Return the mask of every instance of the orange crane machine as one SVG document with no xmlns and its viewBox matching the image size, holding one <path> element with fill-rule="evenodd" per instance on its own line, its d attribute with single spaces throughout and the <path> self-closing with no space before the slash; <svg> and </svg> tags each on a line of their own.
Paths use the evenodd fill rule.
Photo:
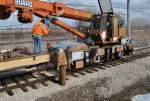
<svg viewBox="0 0 150 101">
<path fill-rule="evenodd" d="M 120 22 L 119 16 L 113 12 L 112 5 L 110 0 L 98 0 L 99 5 L 101 10 L 101 14 L 97 14 L 85 11 L 72 8 L 68 7 L 66 4 L 55 2 L 54 3 L 44 2 L 37 0 L 1 0 L 0 3 L 0 19 L 3 20 L 8 19 L 11 15 L 11 14 L 17 10 L 18 10 L 18 21 L 22 23 L 28 23 L 32 22 L 33 18 L 33 14 L 41 18 L 45 18 L 49 19 L 52 23 L 57 25 L 76 35 L 85 40 L 86 45 L 98 46 L 104 48 L 106 55 L 106 58 L 111 57 L 106 54 L 108 53 L 117 53 L 123 52 L 126 54 L 133 50 L 130 38 L 125 39 L 125 32 L 124 28 Z M 81 32 L 74 28 L 68 25 L 56 18 L 52 18 L 51 16 L 53 16 L 67 18 L 84 21 L 90 22 L 90 27 L 86 33 Z M 105 47 L 109 47 L 110 48 L 105 48 Z"/>
<path fill-rule="evenodd" d="M 80 37 L 84 39 L 86 39 L 89 37 L 91 37 L 92 41 L 94 41 L 94 45 L 101 45 L 117 43 L 120 37 L 121 37 L 121 33 L 119 29 L 120 28 L 119 23 L 118 15 L 115 15 L 113 12 L 110 2 L 109 1 L 111 0 L 100 0 L 99 2 L 101 10 L 101 14 L 96 14 L 89 12 L 88 12 L 67 7 L 67 5 L 65 4 L 55 2 L 54 4 L 46 2 L 44 2 L 36 0 L 4 0 L 0 1 L 0 19 L 4 20 L 10 17 L 12 13 L 18 10 L 18 21 L 22 23 L 27 23 L 32 22 L 33 18 L 33 15 L 35 15 L 42 18 L 44 17 L 48 19 L 49 15 L 56 16 L 78 20 L 86 21 L 91 22 L 91 28 L 87 36 L 79 31 L 73 28 L 61 21 L 57 19 L 53 19 L 52 22 L 53 23 L 63 28 Z M 108 1 L 110 7 L 107 8 L 103 6 L 102 5 L 101 3 L 105 2 L 103 1 Z M 111 29 L 107 30 L 107 25 L 108 19 L 111 26 Z"/>
</svg>

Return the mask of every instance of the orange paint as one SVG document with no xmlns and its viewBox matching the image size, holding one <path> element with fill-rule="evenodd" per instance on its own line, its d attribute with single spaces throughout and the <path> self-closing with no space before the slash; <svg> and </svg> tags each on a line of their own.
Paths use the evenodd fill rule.
<svg viewBox="0 0 150 101">
<path fill-rule="evenodd" d="M 87 21 L 91 21 L 90 20 L 92 16 L 93 15 L 94 15 L 93 13 L 80 10 L 72 8 L 67 7 L 67 5 L 65 4 L 55 2 L 54 4 L 46 2 L 44 2 L 36 0 L 23 0 L 26 2 L 31 2 L 32 6 L 27 4 L 27 6 L 26 6 L 22 4 L 15 4 L 15 1 L 14 0 L 1 0 L 0 3 L 0 8 L 3 7 L 7 7 L 5 6 L 10 7 L 11 5 L 14 9 L 18 10 L 23 9 L 24 11 L 28 11 L 33 12 L 31 13 L 40 17 L 47 17 L 49 15 L 58 16 L 68 18 L 79 20 Z M 7 2 L 9 1 L 9 3 Z"/>
</svg>

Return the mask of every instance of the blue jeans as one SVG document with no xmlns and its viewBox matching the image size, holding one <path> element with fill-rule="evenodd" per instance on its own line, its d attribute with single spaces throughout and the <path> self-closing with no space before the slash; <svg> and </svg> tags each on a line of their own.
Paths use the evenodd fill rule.
<svg viewBox="0 0 150 101">
<path fill-rule="evenodd" d="M 34 35 L 33 37 L 34 43 L 34 53 L 35 55 L 39 53 L 42 54 L 43 54 L 43 49 L 44 45 L 42 36 L 38 35 Z M 39 51 L 38 52 L 38 50 L 39 50 Z"/>
</svg>

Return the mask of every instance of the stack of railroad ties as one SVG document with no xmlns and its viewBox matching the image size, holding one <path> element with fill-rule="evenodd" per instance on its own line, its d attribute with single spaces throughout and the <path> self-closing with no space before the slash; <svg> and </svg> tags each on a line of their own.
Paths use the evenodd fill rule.
<svg viewBox="0 0 150 101">
<path fill-rule="evenodd" d="M 63 71 L 63 73 L 66 72 L 59 67 L 61 67 L 65 66 L 69 71 L 74 71 L 81 68 L 85 68 L 85 67 L 93 64 L 106 62 L 112 60 L 121 58 L 122 55 L 129 55 L 131 51 L 132 53 L 133 47 L 133 46 L 129 44 L 125 46 L 121 45 L 117 45 L 113 47 L 111 46 L 112 47 L 109 46 L 100 48 L 99 46 L 89 46 L 83 43 L 79 43 L 70 41 L 61 41 L 56 43 L 52 46 L 51 44 L 47 44 L 47 53 L 42 55 L 38 55 L 34 56 L 35 55 L 24 54 L 27 53 L 28 53 L 27 48 L 17 48 L 13 49 L 13 52 L 5 52 L 1 54 L 0 71 L 11 70 L 17 69 L 19 68 L 23 68 L 23 66 L 35 66 L 43 64 L 47 64 L 48 69 L 57 69 L 59 68 L 61 72 L 60 71 L 60 75 L 64 75 L 65 74 L 61 74 Z M 19 54 L 13 55 L 14 52 L 16 54 L 16 52 Z M 66 83 L 62 84 L 63 85 Z"/>
</svg>

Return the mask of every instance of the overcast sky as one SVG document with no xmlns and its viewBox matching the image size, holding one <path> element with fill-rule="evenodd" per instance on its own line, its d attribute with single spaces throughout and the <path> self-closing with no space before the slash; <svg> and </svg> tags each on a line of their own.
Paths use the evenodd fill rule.
<svg viewBox="0 0 150 101">
<path fill-rule="evenodd" d="M 130 0 L 131 2 L 131 7 L 132 11 L 131 12 L 131 16 L 133 17 L 137 16 L 136 17 L 140 16 L 149 17 L 150 15 L 150 14 L 146 14 L 149 13 L 150 13 L 150 8 L 149 3 L 150 5 L 150 0 Z M 98 4 L 97 0 L 40 0 L 43 1 L 50 1 L 51 3 L 55 2 L 59 2 L 67 4 L 83 5 L 96 6 L 98 6 Z M 126 10 L 127 0 L 112 0 L 112 4 L 114 9 L 114 11 L 118 12 L 122 12 L 122 13 L 126 14 Z M 5 20 L 0 20 L 0 28 L 4 28 L 1 26 L 5 26 L 14 25 L 20 24 L 17 20 L 17 18 L 15 14 L 13 14 L 9 19 Z M 34 22 L 31 24 L 26 24 L 18 26 L 18 28 L 23 28 L 27 27 L 28 28 L 33 26 L 35 22 L 39 21 L 40 19 L 36 17 L 34 17 Z M 65 20 L 68 24 L 72 24 L 72 20 L 65 19 Z M 12 26 L 9 28 L 17 28 L 16 26 L 12 27 Z M 138 11 L 142 11 L 142 12 L 136 12 Z M 137 11 L 133 11 L 133 10 L 137 10 Z M 143 11 L 145 13 L 142 13 Z M 82 7 L 77 7 L 80 8 Z M 98 7 L 97 9 L 99 9 Z"/>
</svg>

